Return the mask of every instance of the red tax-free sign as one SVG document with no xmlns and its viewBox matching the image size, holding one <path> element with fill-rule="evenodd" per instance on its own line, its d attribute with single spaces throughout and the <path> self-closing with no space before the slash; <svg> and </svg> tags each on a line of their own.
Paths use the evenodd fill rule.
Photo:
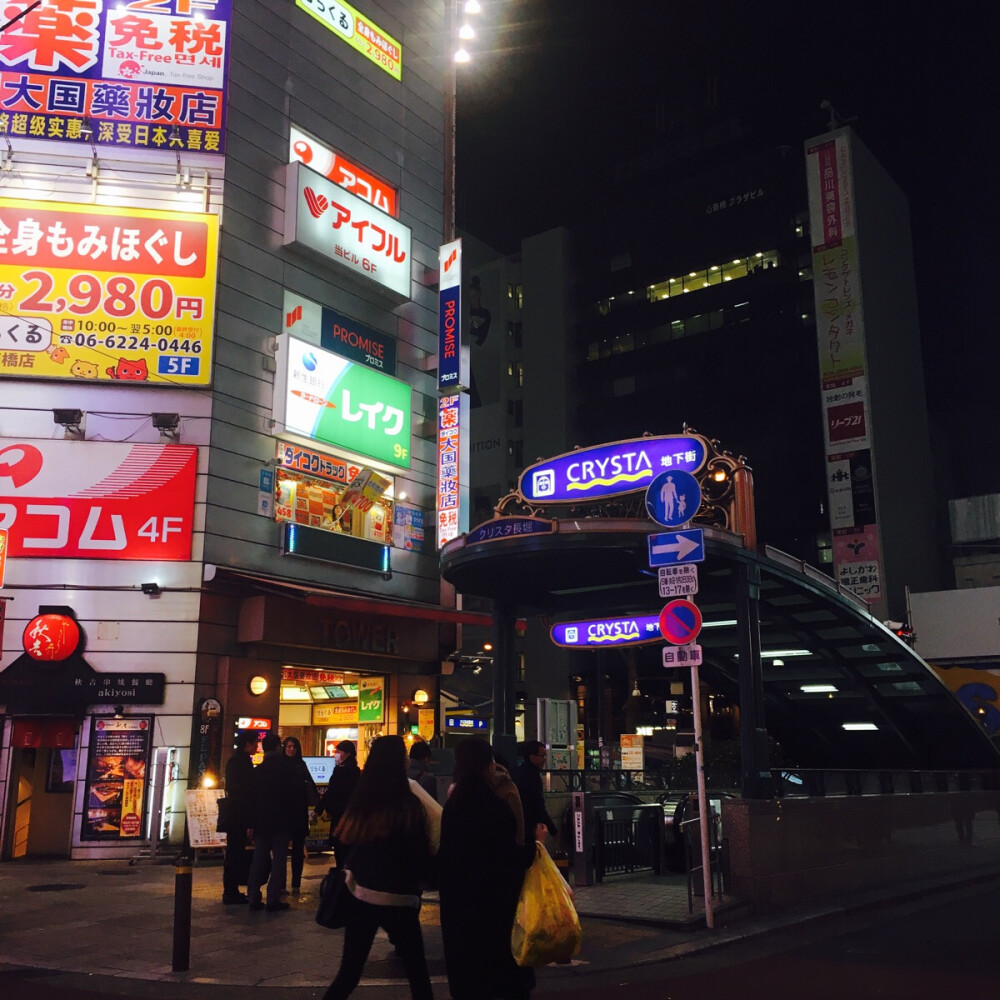
<svg viewBox="0 0 1000 1000">
<path fill-rule="evenodd" d="M 0 528 L 8 532 L 8 553 L 13 557 L 39 557 L 181 561 L 191 559 L 197 448 L 193 446 L 60 441 L 14 442 L 0 448 Z"/>
</svg>

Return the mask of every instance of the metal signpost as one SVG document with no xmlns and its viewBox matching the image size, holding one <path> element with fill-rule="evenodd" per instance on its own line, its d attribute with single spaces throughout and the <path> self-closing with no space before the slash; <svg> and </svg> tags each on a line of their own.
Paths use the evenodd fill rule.
<svg viewBox="0 0 1000 1000">
<path fill-rule="evenodd" d="M 685 599 L 669 601 L 660 614 L 660 628 L 664 639 L 680 649 L 663 649 L 664 667 L 690 665 L 696 765 L 703 886 L 706 926 L 710 929 L 714 928 L 711 858 L 708 825 L 711 810 L 707 799 L 702 742 L 702 727 L 698 665 L 701 661 L 701 647 L 693 644 L 700 630 L 702 622 L 701 612 L 692 602 Z"/>
</svg>

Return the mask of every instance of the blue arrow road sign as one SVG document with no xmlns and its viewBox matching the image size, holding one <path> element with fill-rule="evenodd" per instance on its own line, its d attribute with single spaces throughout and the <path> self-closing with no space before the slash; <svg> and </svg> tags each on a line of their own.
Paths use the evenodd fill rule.
<svg viewBox="0 0 1000 1000">
<path fill-rule="evenodd" d="M 650 567 L 686 562 L 690 563 L 703 562 L 705 557 L 703 528 L 653 534 L 648 536 L 649 554 L 649 563 Z"/>
</svg>

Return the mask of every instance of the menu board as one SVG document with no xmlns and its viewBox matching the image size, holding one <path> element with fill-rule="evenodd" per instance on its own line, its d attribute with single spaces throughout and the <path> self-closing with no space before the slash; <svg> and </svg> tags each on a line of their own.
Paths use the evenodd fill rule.
<svg viewBox="0 0 1000 1000">
<path fill-rule="evenodd" d="M 92 718 L 88 753 L 86 789 L 81 832 L 81 840 L 102 841 L 142 838 L 153 724 L 153 716 L 131 716 L 123 718 Z"/>
<path fill-rule="evenodd" d="M 226 795 L 222 788 L 199 788 L 184 791 L 187 817 L 187 832 L 190 846 L 194 849 L 225 846 L 227 842 L 227 834 L 216 831 L 218 816 L 218 800 Z"/>
</svg>

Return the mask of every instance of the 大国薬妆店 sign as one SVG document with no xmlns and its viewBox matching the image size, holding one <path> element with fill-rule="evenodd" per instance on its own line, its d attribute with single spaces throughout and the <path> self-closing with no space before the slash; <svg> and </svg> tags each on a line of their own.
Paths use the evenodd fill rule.
<svg viewBox="0 0 1000 1000">
<path fill-rule="evenodd" d="M 6 26 L 0 38 L 0 89 L 4 94 L 0 135 L 79 144 L 89 152 L 92 146 L 114 146 L 175 152 L 224 153 L 231 0 L 213 0 L 209 3 L 166 2 L 97 3 L 76 2 L 6 5 L 4 19 L 23 14 Z"/>
</svg>

